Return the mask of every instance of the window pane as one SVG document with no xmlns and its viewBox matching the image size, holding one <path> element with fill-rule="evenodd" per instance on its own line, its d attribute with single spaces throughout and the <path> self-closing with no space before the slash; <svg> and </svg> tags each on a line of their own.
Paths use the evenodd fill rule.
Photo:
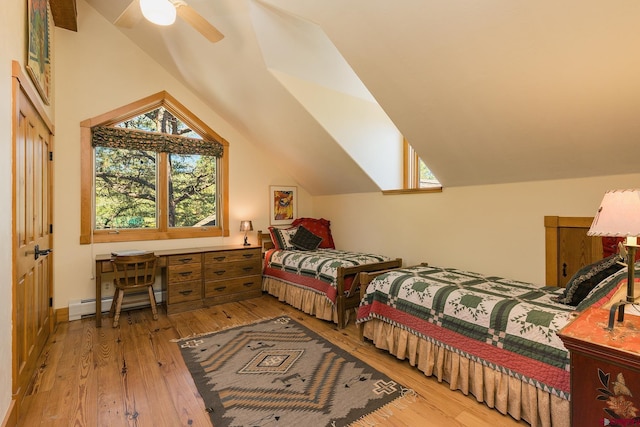
<svg viewBox="0 0 640 427">
<path fill-rule="evenodd" d="M 168 218 L 170 227 L 216 226 L 216 158 L 210 156 L 169 154 L 169 169 Z"/>
<path fill-rule="evenodd" d="M 156 209 L 156 152 L 100 147 L 95 147 L 95 202 L 96 208 L 95 229 L 124 228 L 157 228 Z"/>
<path fill-rule="evenodd" d="M 439 182 L 423 161 L 419 158 L 419 188 L 440 187 L 441 185 Z"/>
</svg>

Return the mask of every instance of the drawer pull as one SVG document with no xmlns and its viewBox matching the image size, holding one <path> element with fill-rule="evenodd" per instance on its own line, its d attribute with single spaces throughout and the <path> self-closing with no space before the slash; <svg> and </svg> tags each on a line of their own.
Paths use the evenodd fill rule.
<svg viewBox="0 0 640 427">
<path fill-rule="evenodd" d="M 254 282 L 247 282 L 242 284 L 244 285 L 242 286 L 249 287 L 250 287 L 254 285 Z"/>
<path fill-rule="evenodd" d="M 181 272 L 177 274 L 181 275 L 179 276 L 186 277 L 192 274 L 192 272 L 190 271 L 186 272 Z"/>
<path fill-rule="evenodd" d="M 193 260 L 192 256 L 187 258 L 181 258 L 177 260 L 182 263 L 187 263 Z"/>
<path fill-rule="evenodd" d="M 226 259 L 226 256 L 216 256 L 218 257 L 214 257 L 214 260 L 218 261 L 222 261 Z"/>
<path fill-rule="evenodd" d="M 221 275 L 225 274 L 226 270 L 218 270 L 214 272 L 215 274 L 220 276 Z"/>
<path fill-rule="evenodd" d="M 225 290 L 226 288 L 226 286 L 220 286 L 222 287 L 218 287 L 214 288 L 214 290 L 220 292 Z"/>
<path fill-rule="evenodd" d="M 194 291 L 192 290 L 183 290 L 178 292 L 180 293 L 180 294 L 184 296 L 186 296 L 192 293 Z"/>
<path fill-rule="evenodd" d="M 252 254 L 243 254 L 243 257 L 246 258 L 251 258 L 255 255 L 251 253 Z"/>
<path fill-rule="evenodd" d="M 248 272 L 253 270 L 253 267 L 249 267 L 251 266 L 247 267 L 244 267 L 243 270 Z"/>
</svg>

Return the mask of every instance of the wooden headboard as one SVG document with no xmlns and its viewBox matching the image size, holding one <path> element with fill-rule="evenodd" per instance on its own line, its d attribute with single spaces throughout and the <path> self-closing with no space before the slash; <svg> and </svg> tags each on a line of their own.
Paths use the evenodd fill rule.
<svg viewBox="0 0 640 427">
<path fill-rule="evenodd" d="M 546 285 L 563 287 L 576 271 L 583 267 L 603 258 L 603 246 L 601 237 L 591 237 L 586 234 L 590 227 L 593 220 L 593 217 L 572 217 L 544 216 L 545 234 L 545 245 Z"/>
<path fill-rule="evenodd" d="M 257 234 L 258 240 L 258 246 L 260 246 L 263 254 L 268 250 L 274 248 L 274 245 L 271 239 L 271 236 L 269 232 L 264 232 L 260 230 L 259 229 Z"/>
</svg>

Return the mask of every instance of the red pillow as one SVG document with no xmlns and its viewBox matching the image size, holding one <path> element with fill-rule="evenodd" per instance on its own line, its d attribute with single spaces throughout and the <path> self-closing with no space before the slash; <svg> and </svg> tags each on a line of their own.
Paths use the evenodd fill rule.
<svg viewBox="0 0 640 427">
<path fill-rule="evenodd" d="M 621 242 L 623 243 L 627 240 L 623 237 L 602 237 L 603 253 L 603 259 L 611 255 L 618 253 L 618 243 Z M 636 254 L 635 261 L 640 260 L 640 251 L 637 251 Z"/>
<path fill-rule="evenodd" d="M 332 236 L 330 228 L 330 221 L 323 218 L 318 219 L 310 218 L 298 218 L 293 221 L 292 226 L 295 227 L 301 225 L 314 234 L 322 238 L 322 240 L 318 247 L 320 248 L 335 249 L 335 245 Z"/>
</svg>

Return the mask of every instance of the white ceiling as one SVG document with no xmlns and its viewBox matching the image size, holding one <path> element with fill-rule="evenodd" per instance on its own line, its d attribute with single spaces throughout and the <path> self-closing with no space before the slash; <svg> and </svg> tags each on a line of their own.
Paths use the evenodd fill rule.
<svg viewBox="0 0 640 427">
<path fill-rule="evenodd" d="M 372 97 L 423 158 L 444 187 L 632 173 L 640 171 L 640 3 L 636 0 L 605 2 L 598 0 L 446 0 L 191 0 L 187 2 L 226 36 L 213 45 L 182 21 L 164 29 L 145 22 L 121 31 L 179 79 L 246 137 L 276 155 L 299 183 L 313 195 L 378 191 L 382 187 L 374 170 L 351 152 L 318 115 L 306 108 L 283 81 L 301 75 L 316 86 L 366 99 Z M 328 70 L 319 70 L 312 59 L 324 56 L 327 43 L 311 36 L 321 29 L 366 88 L 359 87 Z M 126 7 L 130 0 L 86 0 L 111 23 Z M 278 48 L 268 33 L 296 34 L 296 38 Z M 293 27 L 307 30 L 291 33 Z"/>
</svg>

